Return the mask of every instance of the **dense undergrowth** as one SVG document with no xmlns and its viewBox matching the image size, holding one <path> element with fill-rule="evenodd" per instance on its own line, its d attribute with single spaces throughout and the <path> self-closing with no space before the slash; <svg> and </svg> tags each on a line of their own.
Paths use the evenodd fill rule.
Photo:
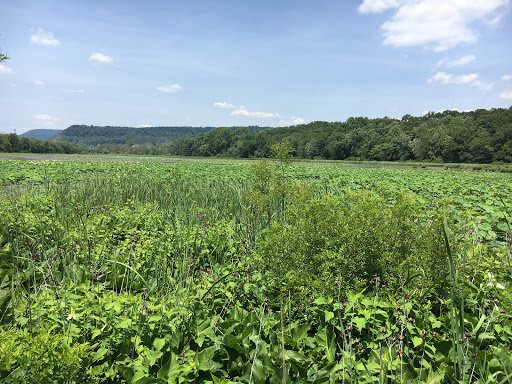
<svg viewBox="0 0 512 384">
<path fill-rule="evenodd" d="M 168 383 L 506 383 L 512 379 L 511 264 L 509 213 L 483 233 L 470 219 L 473 206 L 454 210 L 450 199 L 429 199 L 399 188 L 345 188 L 289 175 L 286 148 L 275 148 L 281 163 L 259 162 L 252 166 L 248 179 L 209 179 L 198 182 L 197 175 L 175 172 L 162 179 L 151 173 L 82 172 L 78 177 L 48 178 L 35 187 L 8 186 L 2 193 L 0 203 L 0 380 L 9 383 L 93 382 Z"/>
</svg>

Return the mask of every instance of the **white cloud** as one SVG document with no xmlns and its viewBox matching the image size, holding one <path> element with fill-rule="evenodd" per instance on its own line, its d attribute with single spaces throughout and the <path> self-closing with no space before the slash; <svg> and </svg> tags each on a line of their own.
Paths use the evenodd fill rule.
<svg viewBox="0 0 512 384">
<path fill-rule="evenodd" d="M 35 115 L 34 118 L 36 120 L 41 124 L 45 126 L 53 126 L 55 122 L 59 121 L 61 119 L 47 114 L 42 114 L 40 115 Z"/>
<path fill-rule="evenodd" d="M 436 65 L 436 68 L 440 68 L 442 67 L 447 69 L 452 68 L 456 66 L 468 64 L 476 60 L 476 56 L 474 55 L 466 55 L 456 60 L 452 60 L 444 59 L 438 61 Z"/>
<path fill-rule="evenodd" d="M 224 102 L 216 102 L 212 105 L 216 108 L 227 109 L 232 109 L 237 108 L 236 106 L 230 103 Z"/>
<path fill-rule="evenodd" d="M 281 120 L 280 123 L 281 126 L 287 126 L 304 124 L 305 122 L 304 118 L 292 117 L 292 120 L 290 121 Z"/>
<path fill-rule="evenodd" d="M 45 83 L 43 81 L 39 80 L 33 80 L 33 84 L 38 87 L 41 87 L 45 85 Z"/>
<path fill-rule="evenodd" d="M 31 43 L 44 46 L 50 46 L 57 47 L 61 45 L 60 41 L 59 41 L 54 37 L 53 33 L 48 32 L 40 28 L 39 27 L 36 31 L 31 34 L 30 39 Z"/>
<path fill-rule="evenodd" d="M 157 86 L 156 89 L 162 92 L 169 93 L 177 93 L 181 91 L 182 89 L 182 87 L 180 85 L 176 84 L 170 84 L 166 86 Z"/>
<path fill-rule="evenodd" d="M 503 99 L 510 100 L 512 100 L 512 90 L 508 90 L 503 92 L 502 92 L 499 97 Z"/>
<path fill-rule="evenodd" d="M 398 47 L 423 46 L 438 51 L 446 50 L 463 43 L 467 44 L 476 42 L 478 38 L 478 32 L 469 26 L 475 21 L 482 21 L 493 28 L 500 20 L 500 15 L 505 12 L 511 0 L 377 0 L 364 0 L 358 11 L 362 13 L 378 13 L 390 9 L 396 9 L 395 14 L 381 26 L 384 37 L 383 44 Z"/>
<path fill-rule="evenodd" d="M 506 81 L 511 81 L 512 79 L 512 75 L 503 75 L 501 78 L 501 80 Z"/>
<path fill-rule="evenodd" d="M 450 84 L 461 84 L 474 82 L 478 78 L 478 74 L 476 73 L 471 74 L 467 75 L 462 75 L 456 76 L 452 74 L 448 74 L 444 72 L 438 72 L 428 80 L 429 83 Z"/>
<path fill-rule="evenodd" d="M 101 53 L 92 53 L 89 58 L 88 60 L 92 62 L 103 64 L 107 64 L 112 63 L 113 59 L 112 57 L 105 55 Z"/>
<path fill-rule="evenodd" d="M 14 70 L 2 64 L 0 64 L 0 74 L 14 74 Z"/>
<path fill-rule="evenodd" d="M 489 91 L 493 88 L 494 84 L 495 83 L 489 83 L 478 80 L 476 80 L 471 83 L 471 85 L 474 87 L 478 88 L 483 92 L 485 93 Z"/>
<path fill-rule="evenodd" d="M 482 81 L 478 79 L 478 73 L 474 73 L 466 75 L 461 75 L 457 76 L 443 72 L 438 72 L 427 81 L 430 83 L 436 83 L 445 85 L 448 84 L 467 84 L 479 89 L 485 93 L 489 91 L 494 87 L 494 83 L 489 83 Z"/>
<path fill-rule="evenodd" d="M 249 111 L 244 107 L 243 106 L 231 112 L 231 115 L 234 116 L 252 117 L 255 118 L 278 118 L 281 116 L 277 113 L 259 112 L 251 112 Z"/>
<path fill-rule="evenodd" d="M 54 117 L 50 115 L 44 114 L 40 115 L 38 115 L 34 116 L 35 119 L 43 121 L 56 121 L 61 119 Z"/>
<path fill-rule="evenodd" d="M 142 124 L 144 125 L 138 125 L 137 128 L 148 128 L 153 127 L 152 125 L 148 125 Z"/>
<path fill-rule="evenodd" d="M 364 0 L 362 4 L 358 7 L 359 12 L 364 14 L 369 13 L 380 13 L 385 11 L 389 9 L 398 7 L 403 1 L 395 0 Z"/>
</svg>

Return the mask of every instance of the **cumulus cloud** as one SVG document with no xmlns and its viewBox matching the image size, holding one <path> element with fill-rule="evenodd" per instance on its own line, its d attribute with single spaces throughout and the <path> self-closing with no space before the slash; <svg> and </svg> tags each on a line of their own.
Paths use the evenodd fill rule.
<svg viewBox="0 0 512 384">
<path fill-rule="evenodd" d="M 502 92 L 499 97 L 503 99 L 510 100 L 512 100 L 512 90 L 508 90 L 503 92 Z"/>
<path fill-rule="evenodd" d="M 452 68 L 456 66 L 468 64 L 476 60 L 476 56 L 474 55 L 467 55 L 455 60 L 453 60 L 443 59 L 438 61 L 436 65 L 436 68 L 440 68 L 442 67 L 448 69 Z"/>
<path fill-rule="evenodd" d="M 467 44 L 476 42 L 478 38 L 478 32 L 469 26 L 475 21 L 482 21 L 491 27 L 496 26 L 511 0 L 473 0 L 469 1 L 459 0 L 364 0 L 359 8 L 359 12 L 364 14 L 371 13 L 379 13 L 389 9 L 395 9 L 394 15 L 380 27 L 384 36 L 383 44 L 398 47 L 423 46 L 438 51 L 446 50 L 454 47 L 459 44 Z"/>
<path fill-rule="evenodd" d="M 47 114 L 40 114 L 42 115 L 37 115 L 33 117 L 37 120 L 46 121 L 56 121 L 60 119 Z"/>
<path fill-rule="evenodd" d="M 14 74 L 14 70 L 13 70 L 9 67 L 6 66 L 2 64 L 0 64 L 0 74 Z"/>
<path fill-rule="evenodd" d="M 381 13 L 389 9 L 395 8 L 399 6 L 404 1 L 394 0 L 364 0 L 362 4 L 358 8 L 359 12 L 364 14 L 371 13 Z"/>
<path fill-rule="evenodd" d="M 489 83 L 478 80 L 476 80 L 471 83 L 472 86 L 477 88 L 481 90 L 481 91 L 485 93 L 489 91 L 494 87 L 494 83 Z"/>
<path fill-rule="evenodd" d="M 107 64 L 112 63 L 113 59 L 112 57 L 105 55 L 101 53 L 92 53 L 89 58 L 88 60 L 95 63 L 103 64 Z"/>
<path fill-rule="evenodd" d="M 31 43 L 44 46 L 50 46 L 57 47 L 61 45 L 60 41 L 57 40 L 51 32 L 48 32 L 40 28 L 38 28 L 31 34 L 30 39 Z"/>
<path fill-rule="evenodd" d="M 35 114 L 34 119 L 38 121 L 38 123 L 42 124 L 45 126 L 53 126 L 55 122 L 59 121 L 61 119 L 47 114 L 42 114 L 40 115 L 36 115 Z"/>
<path fill-rule="evenodd" d="M 41 87 L 45 85 L 45 83 L 43 81 L 39 80 L 33 80 L 33 84 L 38 87 Z"/>
<path fill-rule="evenodd" d="M 501 78 L 501 80 L 506 81 L 511 81 L 512 79 L 512 75 L 503 75 Z"/>
<path fill-rule="evenodd" d="M 427 81 L 430 83 L 435 83 L 444 85 L 451 84 L 467 84 L 479 89 L 480 90 L 485 93 L 489 91 L 494 87 L 494 83 L 489 83 L 482 81 L 477 78 L 479 77 L 478 73 L 474 73 L 466 75 L 461 75 L 457 76 L 443 72 L 438 72 Z"/>
<path fill-rule="evenodd" d="M 259 112 L 253 112 L 249 111 L 244 107 L 243 106 L 231 112 L 231 115 L 234 116 L 252 117 L 255 118 L 277 118 L 281 116 L 277 113 Z"/>
<path fill-rule="evenodd" d="M 148 125 L 142 124 L 144 125 L 138 125 L 137 128 L 148 128 L 152 127 L 152 125 Z"/>
<path fill-rule="evenodd" d="M 461 84 L 474 82 L 478 78 L 478 74 L 476 73 L 471 74 L 467 75 L 462 75 L 456 76 L 452 74 L 448 74 L 444 72 L 438 72 L 428 80 L 429 83 L 450 84 Z"/>
<path fill-rule="evenodd" d="M 227 109 L 232 109 L 237 108 L 236 106 L 230 103 L 224 102 L 216 102 L 212 105 L 216 108 Z"/>
<path fill-rule="evenodd" d="M 183 89 L 180 85 L 176 84 L 168 84 L 170 85 L 162 86 L 158 86 L 155 88 L 159 91 L 166 93 L 177 93 L 179 92 Z"/>
<path fill-rule="evenodd" d="M 289 121 L 281 120 L 280 123 L 281 126 L 287 126 L 304 124 L 305 122 L 306 121 L 302 118 L 296 117 L 291 117 L 293 118 Z"/>
</svg>

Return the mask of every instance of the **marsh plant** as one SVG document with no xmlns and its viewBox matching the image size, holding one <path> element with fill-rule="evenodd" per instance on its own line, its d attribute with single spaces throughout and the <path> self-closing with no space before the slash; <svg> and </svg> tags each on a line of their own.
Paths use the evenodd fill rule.
<svg viewBox="0 0 512 384">
<path fill-rule="evenodd" d="M 40 182 L 20 185 L 21 180 L 36 180 L 32 165 L 11 171 L 0 198 L 0 379 L 6 383 L 97 382 L 160 383 L 506 383 L 512 379 L 512 357 L 510 237 L 506 213 L 494 222 L 487 216 L 474 225 L 475 206 L 454 205 L 453 197 L 431 199 L 387 181 L 380 186 L 342 183 L 321 175 L 324 169 L 289 164 L 289 151 L 283 143 L 276 159 L 248 164 L 160 165 L 141 163 L 68 163 L 59 174 L 59 164 L 43 164 L 47 171 Z M 507 211 L 496 205 L 497 216 Z"/>
</svg>

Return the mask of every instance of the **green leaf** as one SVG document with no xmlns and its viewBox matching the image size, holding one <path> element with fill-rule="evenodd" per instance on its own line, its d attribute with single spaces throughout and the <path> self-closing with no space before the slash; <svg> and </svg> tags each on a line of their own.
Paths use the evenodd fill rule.
<svg viewBox="0 0 512 384">
<path fill-rule="evenodd" d="M 27 323 L 29 319 L 25 317 L 18 317 L 17 320 L 21 327 L 24 327 Z"/>
<path fill-rule="evenodd" d="M 308 357 L 298 352 L 291 350 L 286 350 L 285 352 L 285 356 L 286 360 L 290 360 L 295 361 L 301 363 L 308 362 L 311 360 Z"/>
<path fill-rule="evenodd" d="M 294 325 L 292 328 L 291 333 L 292 340 L 298 344 L 306 337 L 307 337 L 307 332 L 308 332 L 310 328 L 310 324 L 302 324 L 298 325 Z"/>
<path fill-rule="evenodd" d="M 160 368 L 157 374 L 157 379 L 167 380 L 168 383 L 175 383 L 176 378 L 179 373 L 178 369 L 179 369 L 180 365 L 178 362 L 174 353 L 172 353 L 170 358 L 167 363 Z"/>
<path fill-rule="evenodd" d="M 91 336 L 91 340 L 95 339 L 98 336 L 103 332 L 99 329 L 95 329 L 92 333 Z"/>
<path fill-rule="evenodd" d="M 417 336 L 412 338 L 413 344 L 415 348 L 423 344 L 423 339 L 419 337 L 418 338 Z"/>
<path fill-rule="evenodd" d="M 103 347 L 100 347 L 98 350 L 91 355 L 93 361 L 95 362 L 103 359 L 103 358 L 108 351 L 108 349 Z"/>
<path fill-rule="evenodd" d="M 265 371 L 264 366 L 261 360 L 257 358 L 254 361 L 254 365 L 253 376 L 254 382 L 264 382 L 267 376 L 267 372 Z"/>
<path fill-rule="evenodd" d="M 317 305 L 325 304 L 329 304 L 328 300 L 326 298 L 322 297 L 319 297 L 315 299 L 314 302 Z"/>
<path fill-rule="evenodd" d="M 197 361 L 199 370 L 208 371 L 209 369 L 208 362 L 210 362 L 215 354 L 217 347 L 215 346 L 211 346 L 211 347 L 204 349 L 200 352 L 197 355 L 195 360 Z"/>
<path fill-rule="evenodd" d="M 334 319 L 334 313 L 329 311 L 324 311 L 325 318 L 325 322 L 330 322 L 328 321 L 332 319 L 333 317 Z"/>
<path fill-rule="evenodd" d="M 318 329 L 318 334 L 316 335 L 315 340 L 327 359 L 330 364 L 334 361 L 335 348 L 334 339 L 334 334 L 332 331 L 325 328 Z"/>
<path fill-rule="evenodd" d="M 160 351 L 148 350 L 146 353 L 147 360 L 150 367 L 154 365 L 159 358 L 163 355 L 163 352 Z"/>
<path fill-rule="evenodd" d="M 360 333 L 362 330 L 366 325 L 367 320 L 363 317 L 354 317 L 353 322 L 354 322 L 356 326 Z"/>
<path fill-rule="evenodd" d="M 426 382 L 429 384 L 438 384 L 443 382 L 445 377 L 446 372 L 446 368 L 445 364 L 442 364 L 440 368 L 436 371 L 430 370 Z"/>
<path fill-rule="evenodd" d="M 120 316 L 120 321 L 115 324 L 115 327 L 118 328 L 128 328 L 131 326 L 132 322 L 132 320 L 126 316 Z"/>
<path fill-rule="evenodd" d="M 166 340 L 161 338 L 155 338 L 153 341 L 153 345 L 157 351 L 160 351 L 162 349 L 166 342 Z"/>
</svg>

